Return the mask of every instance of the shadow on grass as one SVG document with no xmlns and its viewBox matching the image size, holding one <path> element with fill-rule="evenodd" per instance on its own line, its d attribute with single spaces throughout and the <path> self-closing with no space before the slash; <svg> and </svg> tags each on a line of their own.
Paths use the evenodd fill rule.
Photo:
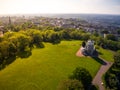
<svg viewBox="0 0 120 90">
<path fill-rule="evenodd" d="M 5 67 L 12 63 L 16 60 L 16 55 L 14 56 L 10 56 L 9 58 L 5 59 L 0 62 L 0 70 L 4 69 Z M 32 55 L 32 52 L 30 51 L 26 51 L 18 53 L 18 55 L 17 56 L 21 58 L 27 58 Z"/>
<path fill-rule="evenodd" d="M 103 65 L 107 65 L 107 63 L 103 60 L 98 57 L 91 57 L 99 63 Z"/>
<path fill-rule="evenodd" d="M 3 60 L 0 64 L 0 70 L 4 69 L 5 67 L 12 63 L 16 60 L 16 56 L 11 56 L 13 57 L 9 57 L 8 59 Z"/>
<path fill-rule="evenodd" d="M 93 85 L 92 84 L 90 90 L 98 90 L 97 86 Z"/>
<path fill-rule="evenodd" d="M 103 53 L 99 52 L 98 53 L 99 55 L 103 55 Z"/>
</svg>

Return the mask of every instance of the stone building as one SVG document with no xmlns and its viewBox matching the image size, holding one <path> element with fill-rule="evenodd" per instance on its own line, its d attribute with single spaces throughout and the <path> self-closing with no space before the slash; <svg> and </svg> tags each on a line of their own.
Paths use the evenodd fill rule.
<svg viewBox="0 0 120 90">
<path fill-rule="evenodd" d="M 92 55 L 95 50 L 94 45 L 94 41 L 90 40 L 86 43 L 86 44 L 85 48 L 87 53 L 90 55 Z"/>
<path fill-rule="evenodd" d="M 88 40 L 84 48 L 83 46 L 81 49 L 82 54 L 85 55 L 91 55 L 92 56 L 93 55 L 95 51 L 94 42 L 93 40 Z"/>
</svg>

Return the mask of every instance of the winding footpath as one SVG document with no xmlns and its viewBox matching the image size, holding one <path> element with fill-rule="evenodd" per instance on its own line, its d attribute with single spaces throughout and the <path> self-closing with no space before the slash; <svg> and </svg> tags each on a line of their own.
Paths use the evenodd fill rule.
<svg viewBox="0 0 120 90">
<path fill-rule="evenodd" d="M 105 90 L 105 87 L 102 81 L 102 77 L 108 70 L 111 66 L 112 66 L 113 62 L 109 62 L 105 60 L 101 59 L 107 64 L 101 66 L 99 70 L 94 78 L 92 82 L 93 85 L 97 85 L 99 88 L 99 90 Z"/>
<path fill-rule="evenodd" d="M 93 85 L 97 85 L 99 88 L 99 90 L 105 90 L 105 87 L 102 81 L 102 77 L 108 70 L 111 66 L 112 66 L 113 62 L 109 62 L 99 57 L 102 61 L 106 63 L 107 64 L 102 64 L 102 65 L 94 78 L 92 82 Z M 76 56 L 80 57 L 83 56 L 80 50 L 82 49 L 79 49 L 76 54 Z"/>
</svg>

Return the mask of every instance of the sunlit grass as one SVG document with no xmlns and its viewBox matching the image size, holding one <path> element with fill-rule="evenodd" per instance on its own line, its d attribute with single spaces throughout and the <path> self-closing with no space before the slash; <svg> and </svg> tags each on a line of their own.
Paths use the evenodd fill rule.
<svg viewBox="0 0 120 90">
<path fill-rule="evenodd" d="M 106 49 L 99 48 L 98 50 L 99 52 L 99 56 L 104 59 L 108 61 L 114 62 L 113 61 L 115 60 L 113 58 L 114 52 Z"/>
<path fill-rule="evenodd" d="M 94 77 L 96 73 L 100 67 L 100 63 L 99 63 L 92 58 L 90 57 L 78 57 L 75 55 L 77 51 L 80 47 L 81 42 L 79 41 L 63 41 L 59 44 L 55 45 L 48 43 L 43 43 L 45 44 L 45 48 L 39 49 L 33 49 L 32 54 L 29 58 L 21 59 L 19 58 L 14 62 L 1 71 L 0 72 L 0 90 L 56 90 L 57 87 L 60 81 L 68 78 L 68 77 L 77 66 L 83 67 L 87 69 L 93 77 Z M 104 56 L 104 50 L 100 49 L 101 52 L 106 59 L 109 59 L 109 56 Z"/>
</svg>

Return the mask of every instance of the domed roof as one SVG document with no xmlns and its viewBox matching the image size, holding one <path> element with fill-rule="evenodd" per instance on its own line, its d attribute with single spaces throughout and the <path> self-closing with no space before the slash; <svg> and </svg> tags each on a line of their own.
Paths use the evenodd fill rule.
<svg viewBox="0 0 120 90">
<path fill-rule="evenodd" d="M 94 41 L 90 40 L 88 40 L 87 45 L 94 45 Z"/>
</svg>

